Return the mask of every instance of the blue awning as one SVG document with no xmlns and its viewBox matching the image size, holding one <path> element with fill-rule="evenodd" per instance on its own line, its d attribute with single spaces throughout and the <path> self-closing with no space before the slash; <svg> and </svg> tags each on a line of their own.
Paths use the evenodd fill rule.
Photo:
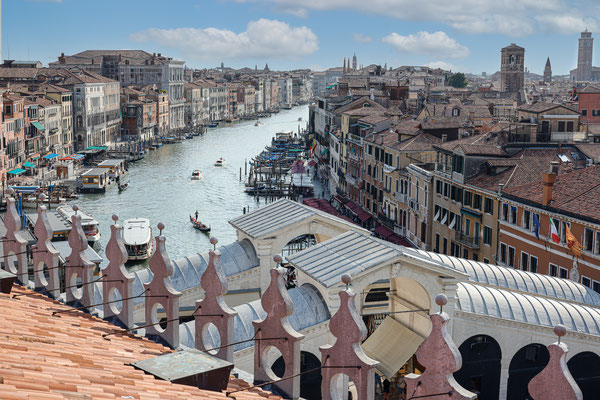
<svg viewBox="0 0 600 400">
<path fill-rule="evenodd" d="M 59 156 L 59 155 L 55 153 L 51 153 L 49 154 L 44 156 L 43 158 L 46 159 L 53 159 Z"/>
<path fill-rule="evenodd" d="M 20 175 L 26 172 L 26 170 L 19 168 L 17 168 L 7 172 L 9 173 L 7 174 Z"/>
<path fill-rule="evenodd" d="M 36 166 L 36 165 L 30 162 L 26 162 L 22 165 L 25 167 L 31 168 L 35 168 Z"/>
</svg>

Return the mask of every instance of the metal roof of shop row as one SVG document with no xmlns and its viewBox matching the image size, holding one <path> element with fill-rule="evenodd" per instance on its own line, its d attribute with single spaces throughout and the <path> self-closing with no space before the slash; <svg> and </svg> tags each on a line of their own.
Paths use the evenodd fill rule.
<svg viewBox="0 0 600 400">
<path fill-rule="evenodd" d="M 287 227 L 305 220 L 317 215 L 326 215 L 327 219 L 335 221 L 350 227 L 355 230 L 362 229 L 355 225 L 336 217 L 288 199 L 282 199 L 250 213 L 241 216 L 231 220 L 229 222 L 233 227 L 245 233 L 250 237 L 255 239 L 264 237 L 274 232 L 279 231 Z"/>
<path fill-rule="evenodd" d="M 460 311 L 536 325 L 544 326 L 552 328 L 558 324 L 564 324 L 569 331 L 585 334 L 600 336 L 600 309 L 583 305 L 507 290 L 466 282 L 458 283 L 457 292 L 457 300 L 456 307 Z"/>
</svg>

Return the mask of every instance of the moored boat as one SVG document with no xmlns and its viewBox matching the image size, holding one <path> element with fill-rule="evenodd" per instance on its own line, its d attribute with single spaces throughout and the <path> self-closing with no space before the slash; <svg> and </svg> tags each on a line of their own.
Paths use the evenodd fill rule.
<svg viewBox="0 0 600 400">
<path fill-rule="evenodd" d="M 209 123 L 207 126 L 211 128 L 215 128 L 218 127 L 218 122 L 214 122 L 216 123 Z"/>
<path fill-rule="evenodd" d="M 81 216 L 81 222 L 83 230 L 88 242 L 92 244 L 100 240 L 101 235 L 98 229 L 98 221 L 90 215 L 87 214 L 80 209 L 77 211 L 77 215 Z M 56 208 L 57 213 L 65 219 L 70 223 L 72 220 L 72 216 L 76 213 L 71 205 L 63 205 Z"/>
<path fill-rule="evenodd" d="M 129 188 L 129 180 L 128 182 L 121 184 L 118 185 L 118 189 L 120 193 L 121 192 Z"/>
<path fill-rule="evenodd" d="M 124 221 L 123 234 L 123 240 L 128 256 L 128 260 L 132 261 L 139 260 L 144 260 L 151 257 L 153 250 L 152 230 L 149 219 L 145 218 L 134 218 Z"/>
</svg>

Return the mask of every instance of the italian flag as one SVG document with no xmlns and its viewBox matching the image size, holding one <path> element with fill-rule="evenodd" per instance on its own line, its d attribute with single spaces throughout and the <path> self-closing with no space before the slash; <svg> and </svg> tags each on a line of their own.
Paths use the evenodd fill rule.
<svg viewBox="0 0 600 400">
<path fill-rule="evenodd" d="M 551 237 L 552 241 L 558 244 L 560 241 L 559 235 L 556 227 L 554 224 L 552 219 L 550 217 L 550 221 Z"/>
</svg>

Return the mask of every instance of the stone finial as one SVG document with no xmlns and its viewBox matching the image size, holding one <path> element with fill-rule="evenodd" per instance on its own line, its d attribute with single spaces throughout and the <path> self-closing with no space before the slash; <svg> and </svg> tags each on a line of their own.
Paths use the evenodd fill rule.
<svg viewBox="0 0 600 400">
<path fill-rule="evenodd" d="M 173 265 L 167 253 L 165 245 L 166 238 L 162 235 L 162 231 L 165 227 L 163 223 L 157 224 L 160 234 L 155 237 L 156 241 L 155 251 L 150 260 L 149 267 L 153 275 L 152 281 L 143 285 L 146 291 L 145 302 L 145 312 L 146 324 L 155 324 L 146 328 L 146 334 L 152 336 L 157 336 L 163 339 L 167 344 L 173 348 L 179 347 L 179 298 L 182 294 L 174 288 L 170 278 L 173 273 Z M 157 313 L 158 308 L 163 308 L 167 321 L 164 330 L 159 324 Z"/>
<path fill-rule="evenodd" d="M 364 353 L 360 344 L 367 337 L 367 329 L 355 306 L 355 300 L 356 294 L 350 286 L 351 282 L 351 275 L 343 276 L 342 282 L 346 285 L 345 289 L 339 292 L 340 300 L 340 307 L 330 320 L 329 327 L 330 332 L 336 339 L 334 344 L 320 347 L 323 365 L 332 368 L 322 368 L 322 376 L 321 391 L 323 400 L 329 400 L 337 398 L 344 398 L 343 394 L 348 389 L 344 388 L 342 393 L 337 393 L 338 388 L 334 378 L 339 374 L 346 374 L 355 384 L 359 400 L 374 400 L 374 367 L 379 363 L 370 358 Z"/>
<path fill-rule="evenodd" d="M 103 298 L 106 303 L 104 306 L 104 318 L 109 319 L 113 317 L 117 319 L 122 325 L 128 329 L 133 327 L 134 320 L 133 317 L 133 283 L 135 279 L 134 275 L 126 270 L 125 264 L 128 258 L 127 252 L 122 238 L 123 230 L 121 225 L 117 224 L 118 217 L 115 213 L 112 217 L 114 224 L 110 226 L 111 230 L 111 236 L 106 248 L 105 254 L 109 262 L 108 266 L 102 270 L 105 280 L 102 285 L 103 287 Z M 121 302 L 115 301 L 121 299 Z"/>
<path fill-rule="evenodd" d="M 71 254 L 66 258 L 65 263 L 66 301 L 68 303 L 78 302 L 83 306 L 93 305 L 95 288 L 94 283 L 90 283 L 94 280 L 93 271 L 96 265 L 88 259 L 85 253 L 88 247 L 87 239 L 82 227 L 80 215 L 72 215 L 71 219 L 72 225 L 68 238 L 68 242 L 71 249 Z M 77 283 L 81 283 L 81 288 L 76 288 Z"/>
<path fill-rule="evenodd" d="M 209 252 L 209 260 L 208 265 L 201 278 L 201 285 L 205 293 L 204 299 L 196 301 L 195 326 L 195 347 L 202 351 L 209 351 L 214 345 L 210 343 L 204 343 L 204 338 L 208 336 L 204 334 L 208 328 L 210 323 L 215 324 L 221 339 L 220 346 L 228 346 L 215 350 L 214 356 L 233 363 L 234 346 L 230 345 L 234 342 L 234 323 L 237 312 L 229 307 L 224 300 L 223 295 L 227 293 L 228 287 L 226 278 L 221 266 L 220 261 L 221 253 L 217 250 Z"/>
<path fill-rule="evenodd" d="M 440 312 L 429 316 L 432 323 L 432 329 L 427 339 L 421 344 L 416 353 L 419 363 L 425 367 L 425 371 L 422 375 L 414 374 L 405 375 L 406 391 L 416 397 L 422 396 L 426 397 L 442 393 L 447 394 L 447 398 L 452 398 L 453 400 L 476 399 L 477 395 L 465 389 L 457 383 L 453 376 L 454 372 L 458 371 L 462 365 L 462 358 L 458 348 L 453 341 L 448 331 L 449 316 L 440 310 Z M 448 302 L 447 295 L 440 294 L 435 297 L 436 304 L 442 307 Z"/>
<path fill-rule="evenodd" d="M 16 209 L 16 202 L 14 198 L 7 198 L 7 208 L 4 220 L 6 230 L 6 234 L 2 239 L 2 243 L 4 255 L 4 269 L 16 275 L 19 282 L 25 285 L 29 282 L 28 277 L 28 266 L 26 250 L 27 250 L 27 241 L 23 236 L 21 218 Z"/>
<path fill-rule="evenodd" d="M 56 299 L 60 295 L 59 264 L 59 253 L 51 243 L 53 235 L 48 219 L 46 208 L 44 205 L 38 205 L 37 210 L 37 220 L 34 229 L 34 233 L 37 239 L 37 242 L 33 249 L 33 259 L 34 281 L 36 290 L 46 291 L 51 297 Z"/>
<path fill-rule="evenodd" d="M 278 379 L 271 370 L 267 357 L 269 348 L 274 347 L 280 351 L 284 360 L 285 370 L 284 377 L 300 374 L 300 342 L 305 336 L 293 330 L 287 318 L 293 313 L 293 304 L 285 286 L 284 275 L 287 271 L 282 267 L 270 269 L 271 281 L 261 299 L 261 305 L 267 315 L 264 319 L 253 322 L 256 337 L 254 355 L 254 374 L 255 384 Z M 274 384 L 291 399 L 297 399 L 300 395 L 300 375 Z"/>
<path fill-rule="evenodd" d="M 528 391 L 534 400 L 583 400 L 583 394 L 569 371 L 566 361 L 566 355 L 568 352 L 568 346 L 564 343 L 560 343 L 560 338 L 567 333 L 566 327 L 562 325 L 557 325 L 554 329 L 555 334 L 559 337 L 558 342 L 552 344 L 547 347 L 550 357 L 547 366 L 528 383 Z"/>
</svg>

